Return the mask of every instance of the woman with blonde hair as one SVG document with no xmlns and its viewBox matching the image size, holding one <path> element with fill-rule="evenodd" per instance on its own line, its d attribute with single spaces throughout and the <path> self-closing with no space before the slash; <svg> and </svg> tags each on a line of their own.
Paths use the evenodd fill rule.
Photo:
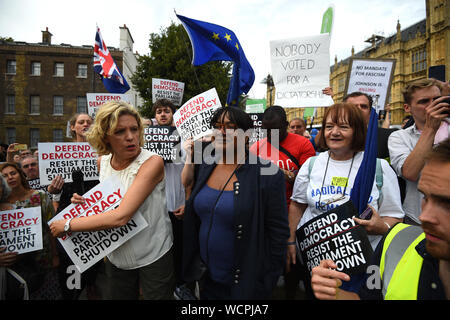
<svg viewBox="0 0 450 320">
<path fill-rule="evenodd" d="M 88 217 L 58 220 L 50 225 L 53 236 L 64 236 L 64 225 L 68 225 L 71 232 L 103 230 L 123 226 L 132 218 L 136 211 L 140 211 L 147 222 L 147 227 L 107 256 L 106 269 L 109 296 L 104 298 L 111 299 L 138 299 L 140 287 L 144 299 L 171 299 L 175 286 L 172 257 L 172 236 L 171 223 L 166 211 L 164 176 L 164 163 L 162 158 L 156 154 L 142 148 L 144 142 L 143 135 L 144 129 L 140 115 L 132 106 L 122 101 L 114 101 L 103 104 L 96 115 L 95 122 L 86 134 L 87 140 L 100 156 L 98 162 L 101 182 L 113 175 L 117 176 L 124 187 L 125 193 L 122 201 L 116 209 Z M 83 203 L 84 199 L 79 194 L 73 194 L 72 203 Z"/>
</svg>

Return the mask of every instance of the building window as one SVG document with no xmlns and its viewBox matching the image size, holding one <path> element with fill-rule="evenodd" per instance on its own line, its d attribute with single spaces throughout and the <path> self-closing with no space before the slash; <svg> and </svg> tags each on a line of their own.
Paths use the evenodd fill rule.
<svg viewBox="0 0 450 320">
<path fill-rule="evenodd" d="M 31 65 L 31 75 L 36 76 L 40 76 L 41 74 L 41 63 L 39 62 L 32 62 Z"/>
<path fill-rule="evenodd" d="M 54 96 L 53 99 L 53 115 L 63 115 L 63 109 L 64 101 L 63 96 Z"/>
<path fill-rule="evenodd" d="M 57 62 L 54 66 L 54 76 L 59 77 L 64 77 L 64 63 L 62 63 Z"/>
<path fill-rule="evenodd" d="M 7 74 L 16 74 L 16 60 L 7 60 Z"/>
<path fill-rule="evenodd" d="M 40 96 L 36 95 L 32 95 L 31 97 L 30 95 L 30 114 L 39 114 L 40 112 Z"/>
<path fill-rule="evenodd" d="M 86 97 L 80 96 L 78 97 L 77 98 L 77 113 L 87 113 L 87 102 Z"/>
<path fill-rule="evenodd" d="M 420 49 L 412 52 L 412 73 L 423 71 L 427 69 L 426 56 L 426 48 L 424 47 Z"/>
<path fill-rule="evenodd" d="M 64 142 L 63 135 L 63 130 L 61 129 L 54 129 L 53 132 L 53 142 Z"/>
<path fill-rule="evenodd" d="M 7 128 L 6 129 L 6 142 L 7 144 L 11 144 L 16 142 L 16 128 L 9 127 Z"/>
<path fill-rule="evenodd" d="M 30 128 L 30 148 L 37 148 L 40 140 L 40 134 L 39 129 L 34 128 Z"/>
<path fill-rule="evenodd" d="M 87 78 L 87 64 L 78 64 L 77 67 L 77 77 L 83 78 Z"/>
<path fill-rule="evenodd" d="M 8 114 L 15 114 L 15 95 L 7 95 L 6 98 L 6 104 L 5 102 L 6 108 L 5 113 Z"/>
</svg>

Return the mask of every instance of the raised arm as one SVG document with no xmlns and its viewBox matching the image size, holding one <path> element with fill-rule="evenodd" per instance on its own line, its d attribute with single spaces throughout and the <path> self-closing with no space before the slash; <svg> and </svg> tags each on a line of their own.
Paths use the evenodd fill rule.
<svg viewBox="0 0 450 320">
<path fill-rule="evenodd" d="M 135 179 L 124 196 L 122 201 L 117 209 L 111 210 L 107 212 L 87 217 L 80 217 L 72 219 L 70 223 L 70 230 L 75 232 L 84 231 L 93 231 L 107 229 L 122 226 L 126 224 L 154 189 L 164 178 L 164 163 L 162 158 L 156 155 L 151 157 L 142 165 L 137 174 Z M 64 225 L 67 220 L 59 220 L 51 223 L 50 228 L 54 236 L 61 236 L 63 233 Z"/>
</svg>

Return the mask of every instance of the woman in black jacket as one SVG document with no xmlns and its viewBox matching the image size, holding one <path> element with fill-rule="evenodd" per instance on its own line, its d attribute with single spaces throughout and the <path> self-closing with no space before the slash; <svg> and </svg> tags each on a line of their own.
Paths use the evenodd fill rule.
<svg viewBox="0 0 450 320">
<path fill-rule="evenodd" d="M 183 233 L 183 274 L 186 282 L 190 282 L 200 280 L 200 298 L 213 300 L 222 299 L 269 299 L 273 289 L 283 271 L 286 259 L 286 245 L 289 234 L 288 218 L 285 197 L 285 185 L 283 173 L 275 166 L 270 163 L 263 164 L 263 160 L 248 152 L 248 139 L 251 135 L 252 121 L 244 111 L 234 107 L 219 108 L 212 117 L 211 124 L 213 131 L 212 143 L 215 151 L 214 163 L 210 164 L 204 163 L 200 164 L 190 197 L 186 202 Z"/>
</svg>

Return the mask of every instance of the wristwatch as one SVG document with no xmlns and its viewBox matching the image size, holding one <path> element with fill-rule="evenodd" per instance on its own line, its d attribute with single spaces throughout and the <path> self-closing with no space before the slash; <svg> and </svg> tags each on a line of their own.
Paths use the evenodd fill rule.
<svg viewBox="0 0 450 320">
<path fill-rule="evenodd" d="M 71 218 L 67 220 L 64 226 L 64 232 L 66 232 L 66 233 L 70 231 L 70 223 L 73 218 Z"/>
</svg>

